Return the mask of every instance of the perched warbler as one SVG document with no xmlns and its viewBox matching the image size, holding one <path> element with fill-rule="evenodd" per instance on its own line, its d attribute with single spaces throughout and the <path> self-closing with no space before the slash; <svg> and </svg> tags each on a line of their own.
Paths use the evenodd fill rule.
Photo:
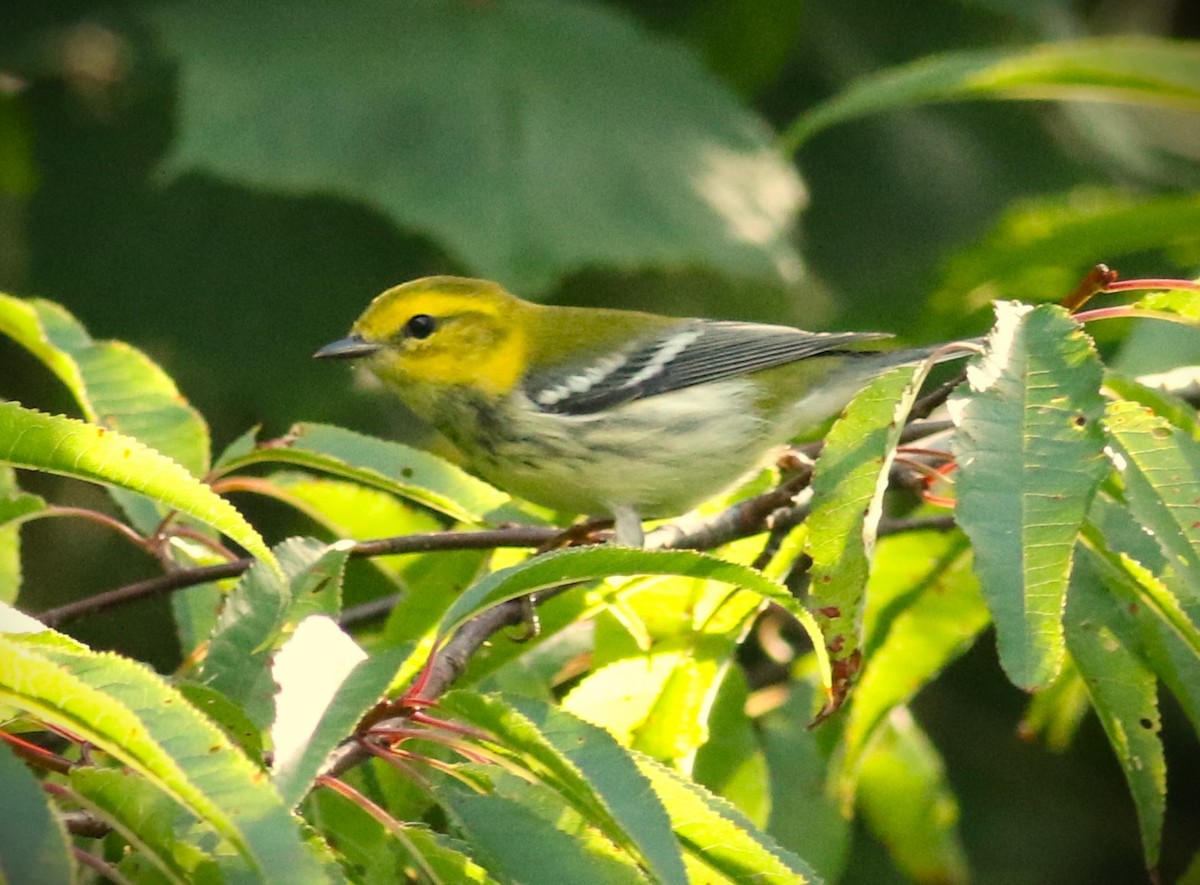
<svg viewBox="0 0 1200 885">
<path fill-rule="evenodd" d="M 631 311 L 539 305 L 519 299 L 492 281 L 440 276 L 405 283 L 381 293 L 354 324 L 349 336 L 317 350 L 317 358 L 362 359 L 387 388 L 461 450 L 473 471 L 504 490 L 556 510 L 615 517 L 618 543 L 642 544 L 641 518 L 678 515 L 732 485 L 782 445 L 837 413 L 868 380 L 891 367 L 923 358 L 931 349 L 885 352 L 857 350 L 860 345 L 889 336 L 876 333 L 815 333 L 784 326 L 669 317 Z"/>
</svg>

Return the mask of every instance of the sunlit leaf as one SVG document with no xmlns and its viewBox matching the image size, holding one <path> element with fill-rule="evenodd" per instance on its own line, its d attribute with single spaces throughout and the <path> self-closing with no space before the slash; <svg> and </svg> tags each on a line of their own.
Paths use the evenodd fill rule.
<svg viewBox="0 0 1200 885">
<path fill-rule="evenodd" d="M 0 404 L 0 462 L 122 488 L 146 496 L 184 513 L 224 533 L 273 568 L 277 568 L 274 557 L 260 536 L 235 508 L 178 464 L 135 439 L 99 426 L 60 416 L 50 416 L 10 402 Z"/>
</svg>

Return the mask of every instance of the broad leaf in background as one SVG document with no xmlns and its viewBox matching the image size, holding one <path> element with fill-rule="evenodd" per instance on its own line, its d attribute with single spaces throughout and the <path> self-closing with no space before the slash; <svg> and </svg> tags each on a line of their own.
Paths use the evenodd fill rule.
<svg viewBox="0 0 1200 885">
<path fill-rule="evenodd" d="M 379 206 L 402 227 L 432 234 L 472 272 L 529 292 L 581 267 L 706 266 L 729 275 L 795 281 L 800 267 L 791 236 L 804 191 L 796 172 L 771 145 L 768 128 L 686 52 L 649 37 L 603 4 L 524 0 L 482 5 L 445 0 L 369 1 L 307 6 L 302 18 L 283 0 L 248 5 L 223 2 L 161 4 L 145 9 L 180 64 L 181 109 L 170 169 L 204 168 L 241 181 L 291 191 L 333 191 Z M 305 36 L 282 41 L 279 34 L 298 30 Z"/>
<path fill-rule="evenodd" d="M 791 152 L 820 130 L 855 117 L 890 109 L 930 102 L 982 98 L 1005 99 L 1119 101 L 1167 105 L 1200 111 L 1200 46 L 1177 41 L 1140 37 L 1122 36 L 1065 41 L 1004 51 L 990 50 L 949 53 L 864 77 L 840 95 L 801 116 L 784 136 L 785 147 Z"/>
<path fill-rule="evenodd" d="M 0 796 L 4 797 L 4 813 L 0 817 L 0 881 L 7 883 L 63 883 L 76 881 L 76 870 L 67 832 L 60 816 L 52 810 L 48 797 L 26 763 L 15 756 L 7 746 L 0 746 Z"/>
<path fill-rule="evenodd" d="M 1064 655 L 1061 619 L 1076 537 L 1106 466 L 1100 422 L 1102 368 L 1089 337 L 1061 308 L 1000 302 L 996 304 L 997 320 L 983 354 L 968 365 L 969 393 L 960 393 L 950 400 L 951 414 L 958 430 L 953 443 L 958 465 L 956 520 L 974 544 L 976 572 L 996 625 L 1001 664 L 1012 682 L 1029 690 L 1047 685 L 1058 671 Z"/>
<path fill-rule="evenodd" d="M 279 568 L 274 557 L 261 537 L 234 507 L 177 463 L 132 438 L 96 425 L 60 416 L 51 416 L 10 403 L 0 403 L 0 462 L 121 488 L 138 493 L 182 512 L 222 532 L 274 569 Z"/>
</svg>

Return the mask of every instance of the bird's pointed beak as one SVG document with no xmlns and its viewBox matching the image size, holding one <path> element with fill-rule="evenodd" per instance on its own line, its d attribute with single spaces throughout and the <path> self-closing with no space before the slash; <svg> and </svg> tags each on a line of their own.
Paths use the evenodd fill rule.
<svg viewBox="0 0 1200 885">
<path fill-rule="evenodd" d="M 323 346 L 313 354 L 313 358 L 350 359 L 356 359 L 368 356 L 375 353 L 382 347 L 378 344 L 366 341 L 357 335 L 350 336 Z"/>
</svg>

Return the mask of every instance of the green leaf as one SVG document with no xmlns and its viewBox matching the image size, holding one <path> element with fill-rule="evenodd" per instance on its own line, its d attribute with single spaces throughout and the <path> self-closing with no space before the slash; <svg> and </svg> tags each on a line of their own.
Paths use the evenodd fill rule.
<svg viewBox="0 0 1200 885">
<path fill-rule="evenodd" d="M 829 725 L 819 730 L 808 729 L 813 717 L 815 689 L 807 680 L 792 680 L 787 701 L 756 720 L 761 744 L 767 761 L 770 793 L 770 814 L 766 831 L 783 846 L 804 859 L 822 879 L 833 882 L 840 881 L 850 853 L 851 823 L 843 814 L 829 787 L 827 752 L 821 745 L 830 735 Z"/>
<path fill-rule="evenodd" d="M 704 871 L 703 877 L 692 876 L 691 881 L 713 881 L 712 876 L 720 876 L 733 883 L 748 882 L 784 885 L 821 882 L 805 862 L 775 843 L 773 839 L 760 831 L 730 804 L 672 769 L 644 756 L 637 756 L 637 763 L 649 780 L 671 819 L 675 834 L 683 849 Z"/>
<path fill-rule="evenodd" d="M 1090 340 L 1063 309 L 1053 306 L 1034 308 L 1013 303 L 997 303 L 997 322 L 983 354 L 968 366 L 969 392 L 959 392 L 951 401 L 951 413 L 957 427 L 954 449 L 958 465 L 956 519 L 975 547 L 975 568 L 996 625 L 1001 664 L 1014 684 L 1030 690 L 1049 684 L 1063 660 L 1062 611 L 1075 541 L 1090 502 L 1106 468 L 1100 424 L 1102 370 Z"/>
<path fill-rule="evenodd" d="M 491 873 L 504 881 L 520 882 L 524 885 L 560 885 L 567 882 L 582 885 L 643 885 L 650 880 L 638 874 L 637 868 L 620 863 L 611 855 L 602 853 L 585 840 L 562 831 L 518 801 L 492 793 L 476 794 L 453 784 L 448 784 L 436 793 L 442 805 L 470 843 L 478 861 Z"/>
<path fill-rule="evenodd" d="M 76 881 L 76 866 L 70 847 L 69 837 L 61 819 L 54 811 L 47 795 L 28 767 L 6 745 L 0 748 L 0 793 L 4 798 L 4 813 L 0 815 L 0 883 L 68 883 Z"/>
<path fill-rule="evenodd" d="M 185 401 L 169 376 L 141 352 L 120 341 L 95 342 L 80 323 L 60 305 L 38 299 L 23 300 L 0 294 L 0 333 L 8 335 L 40 359 L 70 390 L 88 421 L 139 439 L 146 445 L 174 459 L 198 477 L 207 471 L 210 455 L 209 429 L 199 414 Z"/>
<path fill-rule="evenodd" d="M 330 546 L 309 538 L 293 538 L 275 547 L 285 578 L 257 564 L 250 568 L 226 600 L 199 674 L 199 679 L 241 706 L 258 729 L 266 729 L 274 717 L 275 684 L 270 665 L 275 653 L 300 622 L 312 613 L 336 615 L 340 612 L 342 572 L 351 542 L 342 540 Z"/>
<path fill-rule="evenodd" d="M 972 99 L 1016 99 L 1077 101 L 1113 101 L 1200 109 L 1200 47 L 1188 42 L 1133 36 L 1122 36 L 1061 41 L 1013 50 L 988 50 L 945 53 L 861 78 L 842 94 L 802 115 L 782 138 L 789 153 L 813 135 L 834 124 L 876 112 L 930 102 Z"/>
<path fill-rule="evenodd" d="M 1153 250 L 1193 249 L 1200 224 L 1200 195 L 1193 192 L 1131 197 L 1127 192 L 1089 188 L 1049 196 L 1017 201 L 1003 214 L 995 227 L 972 245 L 954 254 L 947 262 L 929 304 L 941 325 L 962 329 L 964 318 L 1002 298 L 1052 300 L 1065 297 L 1077 284 L 1085 269 L 1095 265 L 1097 256 L 1116 257 Z"/>
<path fill-rule="evenodd" d="M 623 744 L 687 771 L 697 750 L 709 740 L 708 715 L 740 642 L 763 604 L 761 597 L 718 582 L 658 577 L 631 581 L 618 590 L 608 609 L 608 617 L 597 622 L 593 668 L 563 699 L 564 708 L 607 730 Z"/>
<path fill-rule="evenodd" d="M 913 881 L 921 883 L 966 883 L 969 879 L 965 853 L 957 831 L 959 811 L 957 801 L 947 781 L 943 762 L 935 747 L 903 707 L 893 710 L 862 764 L 859 781 L 858 801 L 866 822 L 886 846 L 898 868 Z"/>
<path fill-rule="evenodd" d="M 504 748 L 561 794 L 593 826 L 640 861 L 658 882 L 684 884 L 687 880 L 677 846 L 671 834 L 670 821 L 646 780 L 629 756 L 604 730 L 581 720 L 566 711 L 527 698 L 511 697 L 501 701 L 498 697 L 455 692 L 444 697 L 441 707 L 489 731 Z"/>
<path fill-rule="evenodd" d="M 842 704 L 858 672 L 861 661 L 861 610 L 891 465 L 908 413 L 932 364 L 924 360 L 916 365 L 902 365 L 877 378 L 855 396 L 827 435 L 812 477 L 813 509 L 807 521 L 809 532 L 805 550 L 813 559 L 807 604 L 824 636 L 832 671 L 832 699 L 821 714 L 826 716 Z"/>
<path fill-rule="evenodd" d="M 742 588 L 777 603 L 796 617 L 816 645 L 818 665 L 825 685 L 829 685 L 829 669 L 820 632 L 811 616 L 784 587 L 753 569 L 698 552 L 683 550 L 650 550 L 597 546 L 562 550 L 538 556 L 488 575 L 459 596 L 442 619 L 441 633 L 444 637 L 482 610 L 512 598 L 572 583 L 599 578 L 634 575 L 672 575 L 713 580 Z"/>
<path fill-rule="evenodd" d="M 112 654 L 90 652 L 47 632 L 19 638 L 0 636 L 0 655 L 6 663 L 0 670 L 0 698 L 90 742 L 124 763 L 226 838 L 260 876 L 286 868 L 290 882 L 315 883 L 328 881 L 300 837 L 298 827 L 265 777 L 222 732 L 146 666 Z"/>
<path fill-rule="evenodd" d="M 199 848 L 194 829 L 196 820 L 152 783 L 126 770 L 106 769 L 90 766 L 79 766 L 72 769 L 69 776 L 71 785 L 89 811 L 118 831 L 140 856 L 154 865 L 167 881 L 180 885 L 216 878 L 216 860 Z"/>
<path fill-rule="evenodd" d="M 521 289 L 543 289 L 556 279 L 582 267 L 705 266 L 728 275 L 795 280 L 800 267 L 791 236 L 804 191 L 795 171 L 771 145 L 769 129 L 684 50 L 640 31 L 616 11 L 598 4 L 526 0 L 483 6 L 446 0 L 365 0 L 307 9 L 304 26 L 321 39 L 280 41 L 278 35 L 292 26 L 293 7 L 281 0 L 248 6 L 227 2 L 154 6 L 151 13 L 180 66 L 180 124 L 169 169 L 204 168 L 225 176 L 280 190 L 334 192 L 380 208 L 402 227 L 429 233 L 472 272 Z M 303 84 L 304 102 L 295 101 L 297 84 Z"/>
<path fill-rule="evenodd" d="M 1186 433 L 1142 406 L 1122 400 L 1109 404 L 1104 419 L 1110 443 L 1110 455 L 1123 482 L 1126 501 L 1135 520 L 1153 534 L 1167 560 L 1169 573 L 1164 579 L 1178 593 L 1185 606 L 1196 610 L 1200 603 L 1200 445 Z"/>
<path fill-rule="evenodd" d="M 61 416 L 51 416 L 9 402 L 0 404 L 0 462 L 122 488 L 144 495 L 182 512 L 222 532 L 273 568 L 278 568 L 274 558 L 261 537 L 236 509 L 177 463 L 132 438 L 96 425 Z"/>
<path fill-rule="evenodd" d="M 408 656 L 404 649 L 384 649 L 368 659 L 367 654 L 328 617 L 315 614 L 302 621 L 274 657 L 271 672 L 277 691 L 271 736 L 274 753 L 271 776 L 286 805 L 296 806 L 312 785 L 326 757 L 354 728 L 363 715 L 383 697 L 400 663 Z"/>
<path fill-rule="evenodd" d="M 1019 735 L 1027 740 L 1039 736 L 1052 751 L 1063 752 L 1069 747 L 1085 715 L 1091 707 L 1083 681 L 1073 661 L 1068 654 L 1057 677 L 1045 688 L 1033 694 L 1019 728 Z"/>
<path fill-rule="evenodd" d="M 970 555 L 962 536 L 924 532 L 889 538 L 880 547 L 879 566 L 868 593 L 868 663 L 849 709 L 842 742 L 838 788 L 844 807 L 850 808 L 864 761 L 894 710 L 906 704 L 951 662 L 967 651 L 989 619 L 977 582 L 969 569 Z"/>
<path fill-rule="evenodd" d="M 44 511 L 46 507 L 44 500 L 38 496 L 23 492 L 17 485 L 15 473 L 11 467 L 0 465 L 0 602 L 10 603 L 15 602 L 22 583 L 19 528 L 21 524 L 33 516 Z"/>
<path fill-rule="evenodd" d="M 1165 809 L 1166 769 L 1160 732 L 1161 722 L 1157 701 L 1157 685 L 1154 673 L 1141 661 L 1120 623 L 1123 617 L 1116 598 L 1105 590 L 1098 574 L 1095 554 L 1083 547 L 1078 576 L 1072 579 L 1066 614 L 1066 644 L 1079 671 L 1127 781 L 1136 806 L 1147 867 L 1153 869 L 1158 863 Z"/>
<path fill-rule="evenodd" d="M 259 447 L 218 464 L 223 474 L 257 463 L 286 463 L 335 475 L 412 500 L 463 522 L 481 523 L 510 502 L 509 496 L 441 458 L 404 445 L 364 435 L 338 427 L 318 424 L 297 424 L 284 436 L 282 444 Z"/>
</svg>

